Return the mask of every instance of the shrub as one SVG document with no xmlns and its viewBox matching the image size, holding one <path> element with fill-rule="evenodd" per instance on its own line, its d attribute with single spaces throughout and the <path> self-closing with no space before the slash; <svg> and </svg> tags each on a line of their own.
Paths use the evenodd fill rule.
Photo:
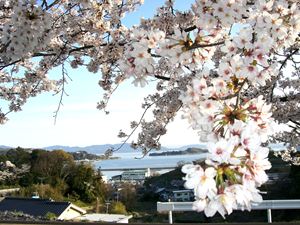
<svg viewBox="0 0 300 225">
<path fill-rule="evenodd" d="M 114 202 L 112 205 L 111 213 L 118 214 L 127 214 L 126 208 L 124 204 L 121 202 Z"/>
</svg>

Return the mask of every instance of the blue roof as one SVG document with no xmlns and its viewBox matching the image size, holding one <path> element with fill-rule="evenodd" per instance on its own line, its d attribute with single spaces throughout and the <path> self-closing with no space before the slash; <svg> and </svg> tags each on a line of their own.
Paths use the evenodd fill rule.
<svg viewBox="0 0 300 225">
<path fill-rule="evenodd" d="M 0 202 L 0 211 L 2 211 L 23 212 L 24 214 L 28 214 L 34 216 L 40 216 L 44 217 L 47 213 L 54 213 L 57 217 L 61 215 L 67 208 L 71 203 L 69 202 L 58 202 L 52 201 L 48 199 L 42 199 L 26 198 L 10 197 L 6 197 L 5 199 Z"/>
</svg>

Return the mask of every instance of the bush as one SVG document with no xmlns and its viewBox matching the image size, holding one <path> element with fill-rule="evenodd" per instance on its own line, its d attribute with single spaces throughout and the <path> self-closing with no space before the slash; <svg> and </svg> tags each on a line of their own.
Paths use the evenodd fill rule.
<svg viewBox="0 0 300 225">
<path fill-rule="evenodd" d="M 126 208 L 124 204 L 121 202 L 114 202 L 112 205 L 111 213 L 118 214 L 127 214 Z"/>
<path fill-rule="evenodd" d="M 63 196 L 60 189 L 59 191 L 59 189 L 48 184 L 42 184 L 38 185 L 34 185 L 29 187 L 23 188 L 20 189 L 20 195 L 26 197 L 31 197 L 33 193 L 38 192 L 38 195 L 42 198 L 49 198 L 59 201 L 63 200 Z"/>
<path fill-rule="evenodd" d="M 51 212 L 47 212 L 45 216 L 46 219 L 51 220 L 56 220 L 57 216 L 57 215 Z"/>
</svg>

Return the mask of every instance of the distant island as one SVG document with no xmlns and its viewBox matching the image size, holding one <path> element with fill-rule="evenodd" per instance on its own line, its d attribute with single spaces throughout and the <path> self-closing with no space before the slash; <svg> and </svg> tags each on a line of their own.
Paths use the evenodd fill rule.
<svg viewBox="0 0 300 225">
<path fill-rule="evenodd" d="M 98 160 L 119 159 L 119 157 L 115 157 L 114 155 L 114 157 L 110 156 L 108 157 L 103 154 L 104 155 L 98 155 L 90 153 L 89 153 L 86 151 L 78 151 L 76 152 L 69 152 L 73 157 L 75 161 L 90 160 Z"/>
<path fill-rule="evenodd" d="M 168 151 L 157 153 L 150 153 L 149 156 L 167 156 L 182 155 L 199 154 L 207 153 L 208 151 L 206 149 L 196 148 L 187 148 L 189 149 L 178 151 Z"/>
</svg>

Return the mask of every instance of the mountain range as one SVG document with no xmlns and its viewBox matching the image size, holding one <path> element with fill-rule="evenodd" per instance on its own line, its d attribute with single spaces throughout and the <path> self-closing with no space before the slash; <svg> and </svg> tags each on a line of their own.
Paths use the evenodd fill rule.
<svg viewBox="0 0 300 225">
<path fill-rule="evenodd" d="M 101 145 L 93 145 L 84 147 L 72 146 L 59 146 L 61 145 L 49 146 L 42 149 L 50 150 L 61 149 L 62 149 L 68 152 L 87 151 L 85 152 L 96 154 L 104 154 L 107 150 L 111 148 L 113 149 L 117 149 L 119 148 L 121 144 L 105 144 Z M 177 151 L 186 150 L 187 148 L 194 147 L 204 147 L 204 145 L 194 144 L 196 145 L 189 145 L 173 148 L 161 147 L 160 151 Z M 123 147 L 116 152 L 120 153 L 124 153 L 137 152 L 142 150 L 140 149 L 133 149 L 130 144 L 127 143 L 122 146 Z M 155 152 L 155 150 L 152 151 Z"/>
<path fill-rule="evenodd" d="M 72 152 L 85 151 L 92 154 L 104 154 L 106 150 L 111 149 L 109 148 L 117 149 L 122 144 L 120 143 L 118 144 L 112 144 L 92 145 L 83 147 L 75 146 L 69 146 L 57 145 L 49 146 L 42 148 L 37 148 L 39 149 L 52 150 L 56 150 L 60 149 L 68 152 Z M 206 146 L 203 144 L 194 144 L 190 145 L 183 145 L 185 146 L 170 148 L 172 147 L 163 147 L 163 145 L 159 151 L 154 150 L 150 152 L 155 152 L 176 151 L 183 151 L 190 148 L 197 148 L 206 149 Z M 116 152 L 121 153 L 126 153 L 139 152 L 142 150 L 140 149 L 133 149 L 130 144 L 126 143 L 121 149 Z M 274 150 L 283 150 L 287 148 L 282 144 L 270 144 L 269 147 Z M 13 147 L 2 145 L 0 145 L 0 150 L 5 150 L 13 148 Z M 298 152 L 300 149 L 297 148 Z"/>
<path fill-rule="evenodd" d="M 116 149 L 122 144 L 105 144 L 101 145 L 94 145 L 82 147 L 76 146 L 70 146 L 56 145 L 44 147 L 38 149 L 53 150 L 58 150 L 60 149 L 68 152 L 72 152 L 85 151 L 89 153 L 96 154 L 103 154 L 110 148 Z M 197 148 L 205 148 L 205 145 L 197 144 L 193 145 L 187 145 L 179 147 L 171 148 L 165 147 L 161 147 L 160 152 L 165 151 L 180 151 L 185 150 L 192 147 Z M 133 149 L 130 144 L 125 143 L 121 149 L 116 152 L 121 153 L 128 153 L 132 152 L 141 151 L 141 149 Z M 0 150 L 3 149 L 9 149 L 13 147 L 11 147 L 3 145 L 0 145 Z M 156 152 L 154 149 L 152 152 Z"/>
</svg>

